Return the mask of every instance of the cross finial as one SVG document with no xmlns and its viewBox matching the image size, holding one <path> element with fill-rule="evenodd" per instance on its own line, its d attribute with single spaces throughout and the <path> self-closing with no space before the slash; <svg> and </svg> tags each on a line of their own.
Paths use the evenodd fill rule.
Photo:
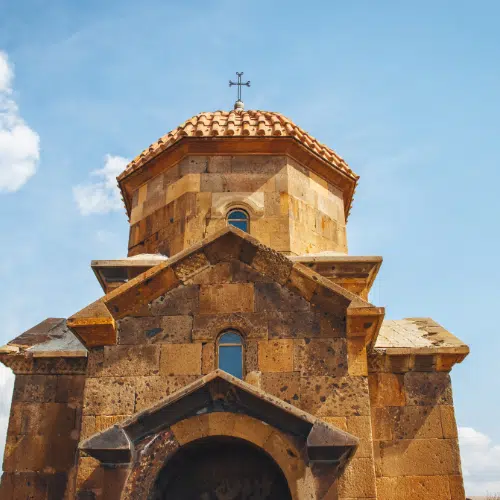
<svg viewBox="0 0 500 500">
<path fill-rule="evenodd" d="M 250 81 L 244 82 L 241 81 L 241 78 L 244 73 L 242 72 L 236 72 L 238 78 L 238 82 L 229 81 L 229 85 L 230 87 L 234 85 L 237 86 L 237 101 L 235 102 L 234 109 L 240 111 L 244 110 L 244 104 L 241 99 L 241 88 L 242 86 L 246 86 L 250 87 Z"/>
</svg>

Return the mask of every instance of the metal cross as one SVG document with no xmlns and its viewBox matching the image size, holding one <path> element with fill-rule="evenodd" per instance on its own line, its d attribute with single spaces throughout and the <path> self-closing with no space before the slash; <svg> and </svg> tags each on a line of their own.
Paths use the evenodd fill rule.
<svg viewBox="0 0 500 500">
<path fill-rule="evenodd" d="M 236 85 L 238 88 L 237 100 L 241 102 L 241 88 L 242 86 L 246 86 L 250 87 L 250 81 L 244 82 L 246 83 L 241 82 L 241 78 L 244 73 L 242 72 L 236 72 L 236 73 L 238 77 L 238 82 L 229 81 L 229 85 L 230 87 L 234 85 Z"/>
</svg>

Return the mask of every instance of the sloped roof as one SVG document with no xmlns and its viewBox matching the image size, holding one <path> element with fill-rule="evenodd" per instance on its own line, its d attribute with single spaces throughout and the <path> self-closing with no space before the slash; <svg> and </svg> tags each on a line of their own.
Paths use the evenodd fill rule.
<svg viewBox="0 0 500 500">
<path fill-rule="evenodd" d="M 9 354 L 24 354 L 35 357 L 87 357 L 87 350 L 85 347 L 72 332 L 67 325 L 65 318 L 48 318 L 34 326 L 11 341 L 6 345 L 0 348 L 0 353 Z"/>
<path fill-rule="evenodd" d="M 251 110 L 241 112 L 231 111 L 202 112 L 190 118 L 178 127 L 156 141 L 130 162 L 124 172 L 117 177 L 119 181 L 185 137 L 291 137 L 301 142 L 304 146 L 327 162 L 334 165 L 351 178 L 357 180 L 358 176 L 352 171 L 344 160 L 333 150 L 320 142 L 280 113 L 267 111 Z"/>
<path fill-rule="evenodd" d="M 376 341 L 374 345 L 375 349 L 384 351 L 390 354 L 395 354 L 418 353 L 422 354 L 447 353 L 467 354 L 470 351 L 467 345 L 436 322 L 430 318 L 406 318 L 401 320 L 384 320 L 381 327 Z"/>
</svg>

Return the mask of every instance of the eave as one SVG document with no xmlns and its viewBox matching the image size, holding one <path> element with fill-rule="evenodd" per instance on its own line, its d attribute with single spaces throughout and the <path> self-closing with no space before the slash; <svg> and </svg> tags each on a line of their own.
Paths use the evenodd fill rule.
<svg viewBox="0 0 500 500">
<path fill-rule="evenodd" d="M 267 136 L 263 137 L 233 137 L 229 136 L 215 137 L 184 137 L 171 146 L 152 158 L 139 168 L 122 177 L 119 177 L 118 184 L 121 190 L 128 216 L 131 214 L 131 203 L 133 192 L 143 184 L 160 173 L 167 170 L 189 155 L 285 155 L 294 159 L 341 190 L 343 194 L 345 218 L 348 218 L 358 178 L 356 174 L 349 174 L 342 170 L 333 163 L 327 161 L 294 137 Z"/>
</svg>

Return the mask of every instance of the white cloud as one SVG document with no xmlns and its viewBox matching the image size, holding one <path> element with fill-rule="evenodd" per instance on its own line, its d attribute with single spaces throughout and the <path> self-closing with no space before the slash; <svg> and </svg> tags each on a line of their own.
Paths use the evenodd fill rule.
<svg viewBox="0 0 500 500">
<path fill-rule="evenodd" d="M 96 213 L 106 213 L 123 209 L 123 204 L 117 184 L 116 178 L 125 168 L 129 161 L 128 159 L 119 156 L 105 155 L 105 166 L 101 169 L 93 171 L 90 175 L 99 179 L 95 182 L 78 185 L 73 187 L 73 193 L 75 200 L 82 215 L 88 215 Z"/>
<path fill-rule="evenodd" d="M 472 495 L 500 494 L 500 445 L 493 445 L 492 440 L 486 435 L 470 427 L 459 427 L 459 435 L 462 463 L 462 468 L 465 484 L 466 495 Z"/>
<path fill-rule="evenodd" d="M 13 72 L 6 53 L 0 51 L 0 192 L 15 192 L 26 183 L 28 179 L 35 174 L 39 159 L 39 135 L 26 124 L 19 114 L 18 106 L 12 98 L 12 88 Z"/>
<path fill-rule="evenodd" d="M 2 463 L 5 444 L 10 411 L 11 401 L 14 382 L 14 375 L 11 370 L 0 363 L 0 463 Z"/>
</svg>

